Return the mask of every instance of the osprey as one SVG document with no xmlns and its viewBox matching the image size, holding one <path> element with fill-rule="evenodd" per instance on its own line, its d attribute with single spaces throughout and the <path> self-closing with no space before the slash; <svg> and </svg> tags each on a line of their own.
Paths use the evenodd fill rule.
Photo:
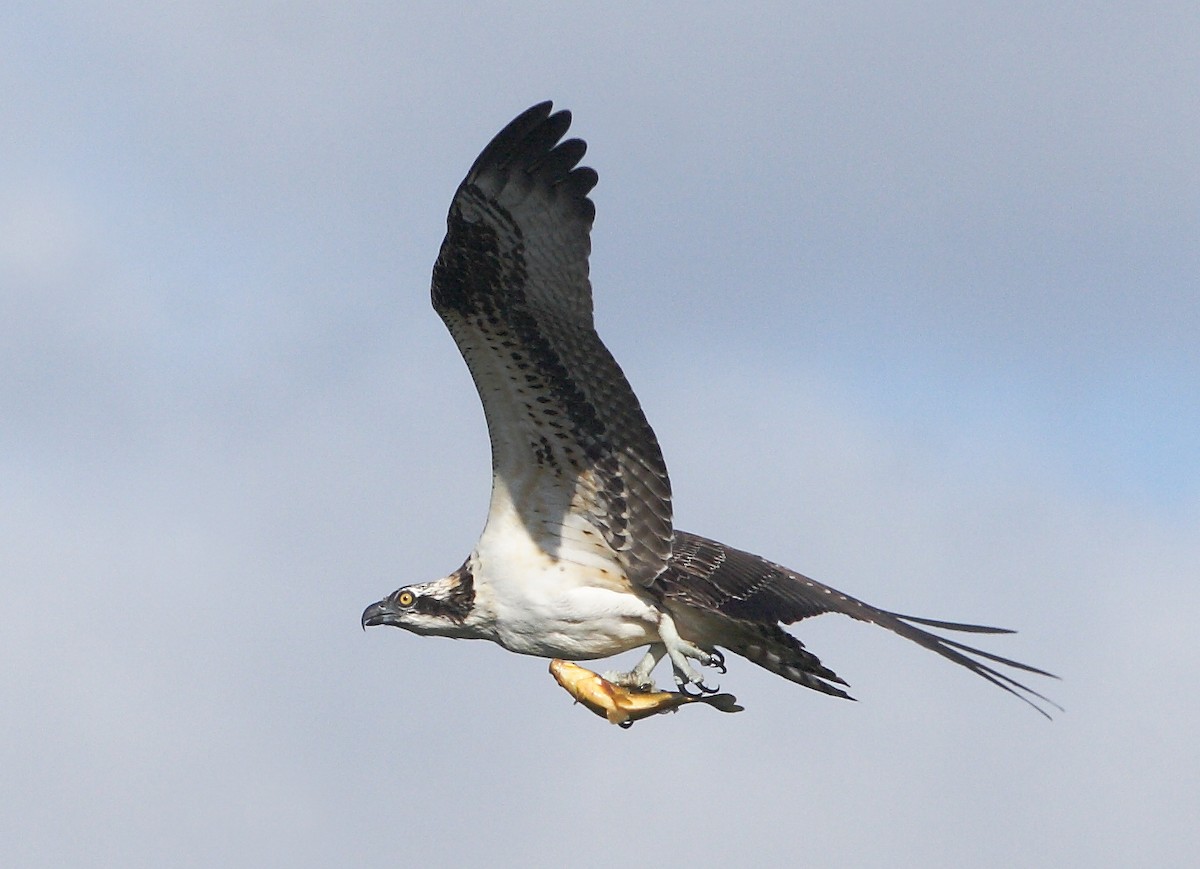
<svg viewBox="0 0 1200 869">
<path fill-rule="evenodd" d="M 845 682 L 780 626 L 825 613 L 839 613 L 882 626 L 961 665 L 1047 714 L 1033 699 L 1054 703 L 986 662 L 1048 676 L 1044 671 L 976 649 L 916 626 L 982 634 L 1011 633 L 1003 629 L 911 617 L 879 609 L 771 561 L 673 527 L 670 482 L 659 444 L 625 376 L 595 331 L 588 261 L 594 206 L 588 195 L 599 179 L 594 169 L 578 166 L 587 148 L 581 139 L 563 139 L 572 117 L 546 101 L 520 114 L 486 146 L 456 191 L 432 279 L 432 301 L 470 369 L 485 412 L 492 453 L 492 488 L 487 522 L 473 551 L 456 571 L 435 581 L 402 587 L 363 611 L 362 626 L 391 625 L 422 635 L 491 640 L 516 653 L 577 661 L 598 659 L 646 645 L 647 653 L 630 672 L 605 675 L 620 686 L 652 691 L 651 671 L 666 656 L 680 690 L 711 693 L 696 666 L 725 671 L 723 648 L 802 686 L 846 699 Z"/>
</svg>

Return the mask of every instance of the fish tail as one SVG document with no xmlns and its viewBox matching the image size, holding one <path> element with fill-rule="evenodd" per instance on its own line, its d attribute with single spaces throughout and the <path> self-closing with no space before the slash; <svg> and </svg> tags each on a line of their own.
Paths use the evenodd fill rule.
<svg viewBox="0 0 1200 869">
<path fill-rule="evenodd" d="M 706 703 L 718 710 L 724 712 L 731 713 L 743 711 L 744 707 L 738 704 L 734 695 L 725 693 L 707 696 L 695 699 Z"/>
</svg>

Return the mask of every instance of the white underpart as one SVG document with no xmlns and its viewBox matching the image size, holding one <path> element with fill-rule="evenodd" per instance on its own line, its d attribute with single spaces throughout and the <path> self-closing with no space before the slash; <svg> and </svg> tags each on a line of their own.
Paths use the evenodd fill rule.
<svg viewBox="0 0 1200 869">
<path fill-rule="evenodd" d="M 501 478 L 495 479 L 487 525 L 469 561 L 475 584 L 473 627 L 507 649 L 524 654 L 578 660 L 598 659 L 648 645 L 649 651 L 631 673 L 616 676 L 624 684 L 643 686 L 653 684 L 649 675 L 664 655 L 671 658 L 677 684 L 700 683 L 702 678 L 688 662 L 689 657 L 707 666 L 713 659 L 707 652 L 680 636 L 672 617 L 628 580 L 610 548 L 581 515 L 568 511 L 554 516 L 554 505 L 540 503 L 535 488 L 525 487 L 523 509 L 519 514 L 513 505 L 513 493 Z"/>
<path fill-rule="evenodd" d="M 495 480 L 488 522 L 470 561 L 476 588 L 476 618 L 497 643 L 514 652 L 579 661 L 605 657 L 658 641 L 659 610 L 651 598 L 634 590 L 611 554 L 605 557 L 606 544 L 577 517 L 567 513 L 569 526 L 549 525 L 550 516 L 538 507 L 535 493 L 526 493 L 525 523 L 521 520 L 504 485 Z M 544 531 L 536 540 L 526 523 Z M 544 532 L 549 526 L 560 530 L 557 537 Z"/>
</svg>

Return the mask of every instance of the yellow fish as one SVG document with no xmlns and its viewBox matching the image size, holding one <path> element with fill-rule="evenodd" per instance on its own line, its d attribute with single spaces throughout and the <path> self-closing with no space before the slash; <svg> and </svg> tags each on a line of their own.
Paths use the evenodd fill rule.
<svg viewBox="0 0 1200 869">
<path fill-rule="evenodd" d="M 696 696 L 675 692 L 631 690 L 612 683 L 594 672 L 560 659 L 553 659 L 548 669 L 559 684 L 579 702 L 612 723 L 628 729 L 634 721 L 656 714 L 672 711 L 683 705 L 698 702 L 705 703 L 723 712 L 737 712 L 743 709 L 731 694 L 721 694 Z"/>
</svg>

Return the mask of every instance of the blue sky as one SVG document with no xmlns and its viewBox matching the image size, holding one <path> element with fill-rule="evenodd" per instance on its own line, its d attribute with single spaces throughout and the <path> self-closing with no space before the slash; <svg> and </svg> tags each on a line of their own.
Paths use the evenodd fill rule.
<svg viewBox="0 0 1200 869">
<path fill-rule="evenodd" d="M 618 850 L 648 848 L 667 866 L 803 860 L 821 866 L 1173 865 L 1196 852 L 1200 770 L 1196 759 L 1200 530 L 1200 211 L 1199 16 L 1184 3 L 1095 10 L 1013 4 L 964 11 L 958 4 L 756 5 L 721 12 L 678 3 L 581 13 L 558 4 L 476 4 L 469 13 L 420 4 L 63 4 L 15 7 L 0 34 L 0 314 L 0 573 L 3 583 L 0 863 L 25 866 L 394 865 L 398 862 L 597 866 Z M 888 609 L 1020 628 L 987 647 L 1063 674 L 1045 689 L 1069 710 L 1051 724 L 970 675 L 880 630 L 827 616 L 795 629 L 851 685 L 859 703 L 837 703 L 736 662 L 722 682 L 748 709 L 736 717 L 689 709 L 621 732 L 571 705 L 538 661 L 482 645 L 357 629 L 362 607 L 401 584 L 435 578 L 459 564 L 481 527 L 487 500 L 487 433 L 466 370 L 428 302 L 428 281 L 451 193 L 481 147 L 516 112 L 546 97 L 571 110 L 599 176 L 592 265 L 598 327 L 639 394 L 672 468 L 678 525 L 760 553 Z"/>
</svg>

